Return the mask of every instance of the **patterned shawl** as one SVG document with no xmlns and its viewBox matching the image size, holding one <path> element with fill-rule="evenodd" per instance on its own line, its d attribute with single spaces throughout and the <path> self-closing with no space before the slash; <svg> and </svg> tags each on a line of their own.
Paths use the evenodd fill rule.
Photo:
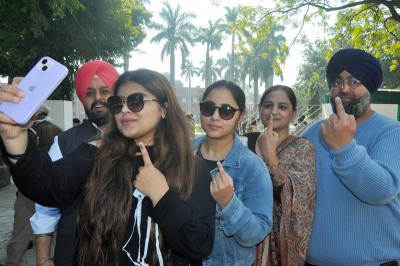
<svg viewBox="0 0 400 266">
<path fill-rule="evenodd" d="M 254 265 L 258 266 L 273 265 L 282 265 L 286 266 L 297 265 L 304 265 L 311 234 L 314 214 L 316 189 L 315 174 L 315 150 L 313 144 L 306 139 L 290 136 L 279 145 L 276 152 L 280 163 L 277 175 L 271 177 L 274 186 L 273 221 L 273 225 L 271 233 L 257 248 L 256 260 Z"/>
</svg>

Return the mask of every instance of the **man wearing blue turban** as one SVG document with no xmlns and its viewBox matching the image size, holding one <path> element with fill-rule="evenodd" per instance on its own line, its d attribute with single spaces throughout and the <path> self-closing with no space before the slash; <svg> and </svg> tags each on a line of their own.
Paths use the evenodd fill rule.
<svg viewBox="0 0 400 266">
<path fill-rule="evenodd" d="M 343 49 L 333 55 L 327 66 L 326 75 L 330 90 L 330 99 L 334 113 L 327 119 L 311 125 L 303 135 L 315 144 L 316 151 L 317 195 L 316 208 L 310 245 L 307 252 L 306 265 L 340 266 L 366 265 L 398 265 L 400 261 L 400 173 L 400 123 L 373 111 L 370 104 L 370 94 L 376 91 L 382 83 L 383 75 L 379 61 L 369 53 L 356 49 Z"/>
</svg>

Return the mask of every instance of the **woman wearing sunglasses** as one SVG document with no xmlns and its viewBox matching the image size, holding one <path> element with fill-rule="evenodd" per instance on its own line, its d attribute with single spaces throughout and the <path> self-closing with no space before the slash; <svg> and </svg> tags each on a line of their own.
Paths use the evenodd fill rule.
<svg viewBox="0 0 400 266">
<path fill-rule="evenodd" d="M 15 182 L 23 193 L 35 201 L 45 205 L 61 207 L 67 205 L 81 194 L 81 204 L 78 216 L 78 226 L 75 263 L 82 265 L 201 265 L 201 260 L 211 253 L 214 236 L 215 203 L 209 192 L 211 177 L 203 160 L 193 155 L 191 144 L 192 125 L 181 108 L 170 84 L 160 73 L 142 69 L 122 74 L 115 84 L 114 96 L 108 97 L 108 107 L 113 116 L 110 127 L 100 140 L 82 144 L 71 154 L 53 164 L 46 154 L 36 148 L 34 139 L 27 134 L 26 130 L 12 123 L 4 114 L 0 114 L 0 132 L 3 142 L 1 154 L 9 166 Z M 18 95 L 17 86 L 3 88 L 0 94 L 0 102 Z"/>
<path fill-rule="evenodd" d="M 216 202 L 216 216 L 215 223 L 216 231 L 214 247 L 211 255 L 207 260 L 203 260 L 203 265 L 234 265 L 238 266 L 243 265 L 248 266 L 253 263 L 255 256 L 255 246 L 263 240 L 266 235 L 270 232 L 272 224 L 272 186 L 269 174 L 262 160 L 245 146 L 235 132 L 235 127 L 242 122 L 245 114 L 245 95 L 241 88 L 234 83 L 221 80 L 211 85 L 205 90 L 200 106 L 202 127 L 206 135 L 193 141 L 193 145 L 195 153 L 206 160 L 210 172 L 213 178 L 210 188 L 211 193 Z"/>
<path fill-rule="evenodd" d="M 268 88 L 262 95 L 259 106 L 259 115 L 265 129 L 259 136 L 255 146 L 255 151 L 265 161 L 272 179 L 274 191 L 273 228 L 271 233 L 257 249 L 257 266 L 284 265 L 291 266 L 304 265 L 306 253 L 310 239 L 314 214 L 315 200 L 315 150 L 313 144 L 308 140 L 294 136 L 289 133 L 289 125 L 296 118 L 297 101 L 293 90 L 286 86 L 279 85 Z"/>
</svg>

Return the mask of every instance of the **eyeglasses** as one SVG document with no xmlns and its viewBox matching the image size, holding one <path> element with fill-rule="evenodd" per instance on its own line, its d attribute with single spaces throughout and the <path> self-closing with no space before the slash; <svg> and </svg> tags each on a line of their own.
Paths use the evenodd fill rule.
<svg viewBox="0 0 400 266">
<path fill-rule="evenodd" d="M 232 119 L 236 111 L 239 111 L 239 109 L 236 109 L 232 107 L 232 106 L 228 104 L 224 104 L 220 107 L 215 106 L 213 102 L 209 101 L 205 101 L 207 102 L 202 102 L 198 105 L 200 105 L 200 111 L 203 116 L 208 117 L 212 116 L 215 112 L 216 109 L 218 109 L 219 116 L 224 120 L 228 120 Z"/>
<path fill-rule="evenodd" d="M 144 99 L 144 98 L 143 94 L 139 93 L 136 93 L 129 95 L 126 100 L 119 96 L 110 96 L 107 101 L 107 105 L 109 110 L 112 114 L 116 114 L 120 113 L 125 103 L 127 103 L 127 106 L 131 112 L 139 112 L 143 109 L 145 100 L 146 101 L 155 101 L 160 102 L 159 100 L 155 99 Z"/>
<path fill-rule="evenodd" d="M 363 84 L 362 83 L 362 82 L 358 80 L 354 79 L 350 79 L 345 82 L 343 80 L 337 79 L 339 80 L 336 80 L 330 84 L 332 89 L 342 89 L 344 88 L 344 84 L 348 85 L 351 88 L 356 88 Z"/>
</svg>

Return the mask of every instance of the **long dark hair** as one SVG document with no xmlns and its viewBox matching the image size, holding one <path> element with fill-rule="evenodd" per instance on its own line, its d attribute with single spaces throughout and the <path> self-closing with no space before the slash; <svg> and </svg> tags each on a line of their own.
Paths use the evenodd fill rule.
<svg viewBox="0 0 400 266">
<path fill-rule="evenodd" d="M 136 170 L 135 151 L 136 145 L 133 140 L 125 137 L 118 130 L 114 116 L 112 116 L 108 130 L 105 134 L 98 149 L 93 170 L 83 192 L 83 197 L 78 218 L 78 261 L 80 265 L 108 265 L 113 264 L 118 265 L 118 259 L 132 204 L 132 194 L 133 188 L 132 175 Z M 191 135 L 194 127 L 186 117 L 178 102 L 172 86 L 164 76 L 157 72 L 145 69 L 140 69 L 123 73 L 115 84 L 114 95 L 118 93 L 120 86 L 131 81 L 141 85 L 156 97 L 167 110 L 166 115 L 157 126 L 154 138 L 153 154 L 157 155 L 153 160 L 153 164 L 164 174 L 169 185 L 183 200 L 187 200 L 193 190 L 195 175 L 195 160 L 192 152 L 191 141 Z"/>
</svg>

